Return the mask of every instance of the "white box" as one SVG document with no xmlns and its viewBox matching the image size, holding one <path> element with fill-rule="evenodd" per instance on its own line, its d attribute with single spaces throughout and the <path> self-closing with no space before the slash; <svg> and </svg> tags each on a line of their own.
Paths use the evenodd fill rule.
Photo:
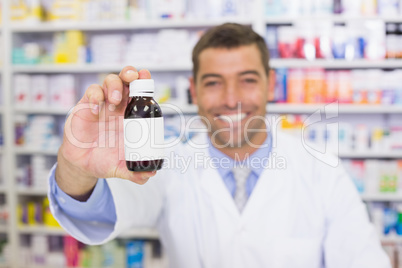
<svg viewBox="0 0 402 268">
<path fill-rule="evenodd" d="M 24 107 L 29 107 L 31 103 L 31 88 L 30 75 L 22 74 L 16 74 L 18 75 L 14 75 L 14 97 L 15 103 L 17 108 Z"/>
<path fill-rule="evenodd" d="M 39 108 L 44 108 L 48 106 L 48 100 L 49 96 L 48 87 L 48 77 L 45 75 L 32 75 L 31 78 L 31 91 L 32 89 L 31 96 L 31 101 L 32 107 Z"/>
</svg>

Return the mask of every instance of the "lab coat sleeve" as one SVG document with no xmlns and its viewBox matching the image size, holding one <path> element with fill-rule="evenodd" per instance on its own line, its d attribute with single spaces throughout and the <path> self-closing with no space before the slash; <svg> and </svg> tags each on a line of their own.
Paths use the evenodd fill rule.
<svg viewBox="0 0 402 268">
<path fill-rule="evenodd" d="M 116 219 L 116 215 L 114 206 L 112 196 L 104 180 L 98 180 L 94 190 L 89 199 L 85 202 L 78 201 L 72 198 L 62 191 L 57 185 L 55 178 L 56 163 L 51 170 L 49 177 L 48 197 L 50 205 L 50 209 L 54 217 L 65 230 L 78 240 L 88 244 L 97 244 L 103 241 L 113 232 Z"/>
<path fill-rule="evenodd" d="M 63 193 L 57 193 L 57 187 L 55 179 L 55 171 L 57 164 L 50 171 L 48 194 L 52 214 L 62 227 L 72 236 L 78 240 L 86 244 L 92 245 L 105 243 L 132 227 L 155 227 L 162 205 L 162 193 L 159 192 L 158 179 L 151 178 L 145 185 L 139 185 L 132 182 L 117 178 L 107 179 L 102 191 L 100 183 L 104 183 L 99 180 L 90 198 L 85 202 L 81 202 L 74 200 Z M 93 218 L 84 216 L 86 210 Z M 102 210 L 102 208 L 112 207 L 113 209 L 108 209 Z M 101 215 L 105 213 L 112 213 L 112 215 Z M 72 209 L 71 205 L 80 207 Z M 104 204 L 105 202 L 114 204 Z M 94 212 L 97 216 L 93 217 Z M 69 205 L 65 205 L 66 201 Z"/>
<path fill-rule="evenodd" d="M 351 180 L 345 170 L 340 166 L 334 170 L 322 170 L 321 177 L 326 178 L 331 177 L 324 192 L 325 196 L 325 208 L 327 216 L 327 231 L 324 243 L 325 267 L 330 268 L 346 267 L 351 268 L 367 268 L 371 267 L 380 268 L 391 268 L 390 260 L 383 250 L 378 236 L 373 225 L 370 222 L 364 204 Z"/>
</svg>

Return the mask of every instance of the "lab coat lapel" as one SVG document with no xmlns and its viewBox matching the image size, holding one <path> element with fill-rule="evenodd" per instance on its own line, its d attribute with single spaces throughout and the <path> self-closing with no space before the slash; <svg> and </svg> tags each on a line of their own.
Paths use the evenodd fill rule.
<svg viewBox="0 0 402 268">
<path fill-rule="evenodd" d="M 240 215 L 235 204 L 233 199 L 230 193 L 224 184 L 223 180 L 218 172 L 215 168 L 207 168 L 202 170 L 202 173 L 200 179 L 201 188 L 204 196 L 208 199 L 207 203 L 211 204 L 211 209 L 215 209 L 224 210 L 226 215 L 231 217 L 231 220 L 238 220 Z"/>
<path fill-rule="evenodd" d="M 260 176 L 256 185 L 252 192 L 242 213 L 243 217 L 247 217 L 251 213 L 259 213 L 263 207 L 265 207 L 267 203 L 275 203 L 282 198 L 279 197 L 286 193 L 286 182 L 289 174 L 285 171 L 280 171 L 273 169 L 265 169 Z"/>
<path fill-rule="evenodd" d="M 230 217 L 230 220 L 238 220 L 240 215 L 229 191 L 225 185 L 217 169 L 213 167 L 211 163 L 207 161 L 206 162 L 198 161 L 196 167 L 196 172 L 199 176 L 198 177 L 200 189 L 205 203 L 208 207 L 207 209 L 214 210 L 217 212 L 217 209 L 223 211 L 226 217 Z M 202 135 L 198 135 L 192 138 L 195 144 L 208 144 L 207 140 L 208 138 L 206 134 Z M 202 149 L 198 149 L 198 154 L 206 157 L 210 157 L 208 148 L 204 148 Z"/>
<path fill-rule="evenodd" d="M 265 218 L 267 224 L 265 227 L 270 235 L 275 236 L 283 234 L 287 231 L 287 226 L 290 224 L 288 220 L 290 216 L 292 208 L 290 200 L 293 200 L 295 194 L 292 183 L 289 182 L 294 178 L 291 170 L 287 168 L 281 168 L 275 165 L 274 161 L 271 161 L 272 165 L 265 169 L 260 176 L 256 185 L 243 211 L 241 218 L 242 223 L 246 223 L 252 221 L 258 221 Z M 271 157 L 277 155 L 271 153 Z"/>
<path fill-rule="evenodd" d="M 202 267 L 231 267 L 221 262 L 224 260 L 232 260 L 227 256 L 222 256 L 231 253 L 227 249 L 227 245 L 222 243 L 222 241 L 227 241 L 231 235 L 233 226 L 239 219 L 239 214 L 231 196 L 217 170 L 213 168 L 207 168 L 198 166 L 196 172 L 197 176 L 193 181 L 197 200 L 196 204 L 198 208 L 194 218 L 195 230 L 199 238 L 198 245 Z"/>
</svg>

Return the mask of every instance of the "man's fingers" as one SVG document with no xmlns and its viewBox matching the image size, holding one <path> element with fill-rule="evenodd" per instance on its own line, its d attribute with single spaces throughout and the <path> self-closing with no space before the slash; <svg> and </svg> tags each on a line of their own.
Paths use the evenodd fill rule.
<svg viewBox="0 0 402 268">
<path fill-rule="evenodd" d="M 131 66 L 127 66 L 123 68 L 124 69 L 120 72 L 119 76 L 122 81 L 127 85 L 133 81 L 137 79 L 151 79 L 151 74 L 147 69 L 143 69 L 139 71 L 137 71 L 137 69 Z"/>
<path fill-rule="evenodd" d="M 150 178 L 156 175 L 156 171 L 148 172 L 134 172 L 130 171 L 127 169 L 123 170 L 120 170 L 116 173 L 120 173 L 121 171 L 121 174 L 116 174 L 116 177 L 129 180 L 135 183 L 142 185 L 146 183 L 149 179 Z"/>
<path fill-rule="evenodd" d="M 138 72 L 139 76 L 139 79 L 151 79 L 151 74 L 147 69 L 143 69 Z"/>
<path fill-rule="evenodd" d="M 104 94 L 102 89 L 99 85 L 93 84 L 88 87 L 85 93 L 85 94 L 79 103 L 80 104 L 82 105 L 89 104 L 89 108 L 91 109 L 92 114 L 97 115 L 99 114 L 100 106 L 104 103 L 105 99 Z"/>
<path fill-rule="evenodd" d="M 90 107 L 93 114 L 97 114 L 99 113 L 99 109 L 101 105 L 105 100 L 105 97 L 102 88 L 98 85 L 94 84 L 90 86 L 87 89 L 84 97 L 86 97 Z"/>
<path fill-rule="evenodd" d="M 127 85 L 131 82 L 139 78 L 139 74 L 137 71 L 137 69 L 131 66 L 127 66 L 123 68 L 119 75 L 120 79 Z"/>
<path fill-rule="evenodd" d="M 123 81 L 117 75 L 113 74 L 111 74 L 106 77 L 103 84 L 105 93 L 107 95 L 108 101 L 116 106 L 120 104 L 123 98 L 124 90 Z"/>
</svg>

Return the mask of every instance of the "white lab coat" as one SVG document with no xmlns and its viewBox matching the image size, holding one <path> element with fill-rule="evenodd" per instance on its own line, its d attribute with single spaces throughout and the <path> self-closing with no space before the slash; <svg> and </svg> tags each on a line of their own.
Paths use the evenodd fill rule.
<svg viewBox="0 0 402 268">
<path fill-rule="evenodd" d="M 342 167 L 333 168 L 319 161 L 304 150 L 299 140 L 282 133 L 278 138 L 274 137 L 273 155 L 284 158 L 286 162 L 286 169 L 267 168 L 261 175 L 241 215 L 238 211 L 233 200 L 216 169 L 203 167 L 201 155 L 208 156 L 208 149 L 195 149 L 185 145 L 174 149 L 177 155 L 191 158 L 192 162 L 189 169 L 182 174 L 175 169 L 167 168 L 161 171 L 142 186 L 119 179 L 107 179 L 115 203 L 117 219 L 114 229 L 102 242 L 108 241 L 129 228 L 142 227 L 156 227 L 169 258 L 170 268 L 230 268 L 234 267 L 307 268 L 325 267 L 330 268 L 374 268 L 390 267 L 389 259 L 383 251 L 374 228 L 369 222 L 366 210 L 354 186 Z M 72 235 L 89 244 L 95 241 L 75 228 L 65 227 L 75 223 L 69 221 L 57 207 L 53 199 L 52 203 L 54 215 Z M 206 138 L 205 134 L 194 141 L 200 145 Z"/>
</svg>

